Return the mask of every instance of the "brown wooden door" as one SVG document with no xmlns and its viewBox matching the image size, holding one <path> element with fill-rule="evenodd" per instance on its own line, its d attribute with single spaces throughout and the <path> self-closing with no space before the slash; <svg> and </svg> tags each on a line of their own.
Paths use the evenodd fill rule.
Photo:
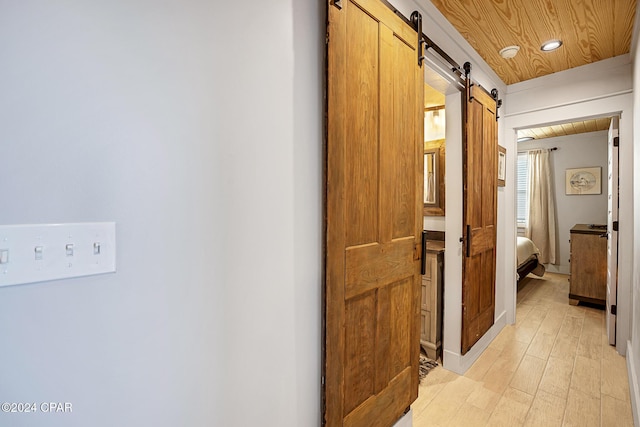
<svg viewBox="0 0 640 427">
<path fill-rule="evenodd" d="M 466 353 L 486 332 L 493 325 L 495 306 L 496 247 L 497 189 L 497 136 L 496 101 L 479 86 L 474 84 L 467 93 L 465 105 L 464 172 L 464 250 L 462 300 L 462 354 Z"/>
<path fill-rule="evenodd" d="M 326 173 L 326 254 L 324 392 L 324 420 L 327 426 L 391 426 L 417 397 L 419 354 L 420 245 L 422 224 L 423 100 L 423 75 L 417 59 L 417 33 L 378 0 L 343 0 L 341 9 L 328 2 L 328 57 L 327 94 L 328 99 Z"/>
</svg>

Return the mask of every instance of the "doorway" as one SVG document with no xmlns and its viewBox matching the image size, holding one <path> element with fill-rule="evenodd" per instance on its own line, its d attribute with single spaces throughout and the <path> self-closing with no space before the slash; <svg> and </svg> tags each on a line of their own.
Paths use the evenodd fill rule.
<svg viewBox="0 0 640 427">
<path fill-rule="evenodd" d="M 465 203 L 460 202 L 470 194 L 481 194 L 477 191 L 465 193 L 464 175 L 475 171 L 478 176 L 472 176 L 473 188 L 493 188 L 493 195 L 480 196 L 480 200 L 488 199 L 495 210 L 495 175 L 492 171 L 497 157 L 497 145 L 493 150 L 486 148 L 475 154 L 464 151 L 463 127 L 468 127 L 468 138 L 474 140 L 473 147 L 480 143 L 485 144 L 484 138 L 492 139 L 495 145 L 495 133 L 489 130 L 497 124 L 495 115 L 496 103 L 494 92 L 490 95 L 476 83 L 470 86 L 464 102 L 455 79 L 446 76 L 437 65 L 431 69 L 427 63 L 426 81 L 430 72 L 438 75 L 436 81 L 442 85 L 440 91 L 445 97 L 446 124 L 445 129 L 446 152 L 445 199 L 445 215 L 432 217 L 425 209 L 424 227 L 427 232 L 444 232 L 444 275 L 442 359 L 444 368 L 458 372 L 464 372 L 492 339 L 493 333 L 505 323 L 504 312 L 496 318 L 494 304 L 494 294 L 495 272 L 485 271 L 468 274 L 469 291 L 465 293 L 463 283 L 463 262 L 485 252 L 481 242 L 487 243 L 487 251 L 494 252 L 489 244 L 495 241 L 495 228 L 482 229 L 479 224 L 489 224 L 489 215 L 471 216 L 468 225 L 477 224 L 474 218 L 479 217 L 478 227 L 473 225 L 470 233 L 464 231 L 463 222 Z M 488 124 L 485 128 L 476 115 L 469 113 L 469 118 L 464 119 L 465 103 L 474 106 L 484 97 L 490 101 L 486 107 L 476 109 Z M 470 250 L 463 253 L 461 237 L 472 235 Z M 489 262 L 474 262 L 465 266 L 469 271 L 478 266 L 494 264 Z M 473 155 L 471 165 L 476 167 L 464 167 L 464 159 Z M 488 121 L 483 111 L 494 111 L 494 116 Z M 469 355 L 464 355 L 482 337 L 484 342 L 473 348 Z M 480 285 L 485 282 L 490 284 L 490 289 L 486 290 Z M 473 139 L 474 134 L 482 135 L 482 141 Z M 473 334 L 463 335 L 463 331 L 475 330 Z M 485 335 L 490 328 L 493 332 Z M 464 294 L 469 297 L 463 301 Z M 463 307 L 467 307 L 466 316 Z M 498 326 L 492 329 L 494 322 Z M 466 342 L 463 350 L 460 346 Z M 466 318 L 467 328 L 463 323 Z M 461 125 L 467 121 L 469 125 Z"/>
<path fill-rule="evenodd" d="M 563 123 L 517 130 L 516 185 L 516 207 L 518 284 L 517 289 L 537 275 L 541 277 L 547 272 L 563 274 L 569 281 L 569 303 L 595 304 L 610 313 L 612 304 L 615 313 L 617 281 L 617 257 L 618 237 L 611 224 L 615 220 L 617 229 L 618 162 L 611 162 L 611 149 L 617 133 L 618 116 L 608 116 L 576 119 Z M 545 188 L 545 178 L 539 178 L 541 157 L 545 157 L 552 183 L 549 188 Z M 608 316 L 610 343 L 615 344 L 615 316 Z M 546 193 L 548 203 L 542 215 L 536 206 L 540 205 L 539 193 Z M 553 219 L 543 218 L 548 212 L 553 212 Z M 527 266 L 535 267 L 537 263 L 543 264 L 532 272 Z M 612 211 L 612 202 L 616 209 Z"/>
</svg>

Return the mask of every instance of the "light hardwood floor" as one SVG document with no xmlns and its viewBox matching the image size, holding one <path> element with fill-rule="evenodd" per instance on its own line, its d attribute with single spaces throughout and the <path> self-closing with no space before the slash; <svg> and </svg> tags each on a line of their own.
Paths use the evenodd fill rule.
<svg viewBox="0 0 640 427">
<path fill-rule="evenodd" d="M 568 305 L 568 276 L 546 272 L 544 278 L 528 277 L 517 295 L 516 324 L 506 326 L 463 377 L 439 366 L 430 372 L 420 385 L 419 396 L 412 406 L 414 427 L 477 426 L 581 426 L 633 426 L 625 359 L 609 346 L 606 337 L 604 311 L 595 308 Z"/>
</svg>

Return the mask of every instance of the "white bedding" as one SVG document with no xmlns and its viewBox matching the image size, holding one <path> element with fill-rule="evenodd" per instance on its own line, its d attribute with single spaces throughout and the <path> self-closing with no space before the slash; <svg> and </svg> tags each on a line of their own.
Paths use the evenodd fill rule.
<svg viewBox="0 0 640 427">
<path fill-rule="evenodd" d="M 539 255 L 540 253 L 539 249 L 536 246 L 531 240 L 525 237 L 517 236 L 517 266 L 519 267 L 533 257 Z"/>
<path fill-rule="evenodd" d="M 529 239 L 524 237 L 518 236 L 517 239 L 517 269 L 528 261 L 533 258 L 537 258 L 540 252 L 536 245 Z M 543 264 L 538 263 L 538 265 L 530 272 L 540 277 L 544 275 L 546 269 Z"/>
</svg>

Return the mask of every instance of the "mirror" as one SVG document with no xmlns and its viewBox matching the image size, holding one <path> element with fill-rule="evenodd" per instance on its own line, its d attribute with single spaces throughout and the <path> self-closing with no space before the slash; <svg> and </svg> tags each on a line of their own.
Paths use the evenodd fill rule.
<svg viewBox="0 0 640 427">
<path fill-rule="evenodd" d="M 424 145 L 424 201 L 423 215 L 428 216 L 445 216 L 445 186 L 444 182 L 445 170 L 445 139 L 427 141 Z"/>
<path fill-rule="evenodd" d="M 436 175 L 438 167 L 437 160 L 439 149 L 433 149 L 424 151 L 424 205 L 432 207 L 437 206 L 438 198 L 438 194 L 436 184 Z"/>
</svg>

